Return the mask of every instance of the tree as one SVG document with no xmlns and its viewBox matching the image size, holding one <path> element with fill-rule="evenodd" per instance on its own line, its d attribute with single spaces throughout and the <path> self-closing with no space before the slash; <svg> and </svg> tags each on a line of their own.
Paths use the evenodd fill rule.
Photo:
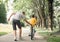
<svg viewBox="0 0 60 42">
<path fill-rule="evenodd" d="M 0 23 L 6 23 L 7 22 L 6 19 L 6 14 L 5 3 L 4 5 L 3 1 L 0 1 Z"/>
<path fill-rule="evenodd" d="M 50 18 L 49 16 L 51 23 L 50 21 L 51 25 L 50 23 L 51 29 L 52 31 L 53 29 L 53 0 L 48 0 L 48 5 L 49 11 L 48 9 L 49 14 Z"/>
</svg>

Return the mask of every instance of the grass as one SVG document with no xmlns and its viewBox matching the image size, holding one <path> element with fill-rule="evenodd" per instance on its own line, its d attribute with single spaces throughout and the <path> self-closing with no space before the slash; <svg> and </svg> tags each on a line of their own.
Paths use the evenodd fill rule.
<svg viewBox="0 0 60 42">
<path fill-rule="evenodd" d="M 55 29 L 52 31 L 48 30 L 50 29 L 39 28 L 35 28 L 36 30 L 39 34 L 44 36 L 45 35 L 49 35 L 51 33 L 56 32 L 60 29 L 57 28 L 53 28 Z"/>
<path fill-rule="evenodd" d="M 40 28 L 36 29 L 36 30 L 40 35 L 45 36 L 50 35 L 48 34 L 53 33 L 46 29 L 38 29 Z"/>
<path fill-rule="evenodd" d="M 48 42 L 60 42 L 60 37 L 49 37 L 47 41 Z"/>
<path fill-rule="evenodd" d="M 11 32 L 12 32 L 12 26 L 8 24 L 0 24 L 0 36 L 5 35 Z"/>
<path fill-rule="evenodd" d="M 45 36 L 47 36 L 51 33 L 49 32 L 39 32 L 40 35 Z"/>
<path fill-rule="evenodd" d="M 6 32 L 0 32 L 0 36 L 7 34 L 9 33 Z"/>
<path fill-rule="evenodd" d="M 58 28 L 56 28 L 56 30 L 55 28 L 53 32 L 50 32 L 48 30 L 40 29 L 36 29 L 39 34 L 43 36 L 46 36 L 47 38 L 47 42 L 60 42 L 60 37 L 56 37 L 50 36 L 50 33 L 52 33 L 58 31 Z M 44 31 L 45 31 L 45 32 L 44 33 Z"/>
<path fill-rule="evenodd" d="M 52 32 L 39 32 L 39 34 L 43 36 L 47 36 L 47 42 L 60 42 L 60 37 L 56 37 L 50 36 L 48 35 Z"/>
</svg>

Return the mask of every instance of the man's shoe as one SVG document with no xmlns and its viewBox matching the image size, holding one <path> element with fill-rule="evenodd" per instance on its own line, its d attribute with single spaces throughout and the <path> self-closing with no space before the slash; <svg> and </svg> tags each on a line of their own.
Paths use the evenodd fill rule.
<svg viewBox="0 0 60 42">
<path fill-rule="evenodd" d="M 14 39 L 14 41 L 17 41 L 17 39 Z"/>
</svg>

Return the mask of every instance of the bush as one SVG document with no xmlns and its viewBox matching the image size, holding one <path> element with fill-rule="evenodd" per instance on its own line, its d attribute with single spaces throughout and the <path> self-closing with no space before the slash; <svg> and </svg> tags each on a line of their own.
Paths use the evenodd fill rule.
<svg viewBox="0 0 60 42">
<path fill-rule="evenodd" d="M 0 8 L 0 23 L 6 23 L 7 22 L 6 19 L 6 11 L 5 6 L 1 1 Z"/>
<path fill-rule="evenodd" d="M 25 24 L 22 22 L 20 22 L 22 27 L 25 27 Z"/>
</svg>

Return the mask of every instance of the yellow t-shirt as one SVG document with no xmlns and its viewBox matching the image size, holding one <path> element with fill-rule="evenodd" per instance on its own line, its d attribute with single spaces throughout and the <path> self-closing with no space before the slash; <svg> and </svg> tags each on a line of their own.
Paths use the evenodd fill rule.
<svg viewBox="0 0 60 42">
<path fill-rule="evenodd" d="M 29 21 L 29 23 L 33 26 L 36 24 L 37 20 L 35 18 L 31 18 Z"/>
</svg>

